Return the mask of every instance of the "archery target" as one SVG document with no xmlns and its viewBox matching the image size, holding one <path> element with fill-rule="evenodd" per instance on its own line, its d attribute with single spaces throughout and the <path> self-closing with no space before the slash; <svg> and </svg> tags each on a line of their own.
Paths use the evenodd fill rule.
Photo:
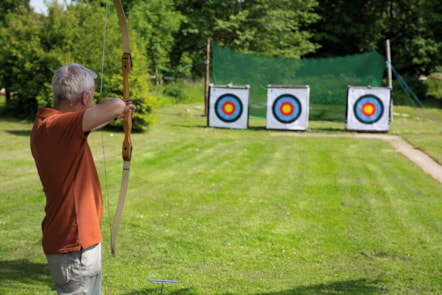
<svg viewBox="0 0 442 295">
<path fill-rule="evenodd" d="M 269 85 L 267 89 L 267 119 L 266 124 L 268 129 L 299 130 L 306 130 L 308 125 L 309 86 L 273 86 Z"/>
<path fill-rule="evenodd" d="M 217 117 L 223 121 L 228 123 L 233 122 L 239 119 L 242 114 L 243 110 L 243 106 L 241 101 L 236 95 L 230 94 L 224 94 L 216 101 L 215 106 L 215 113 Z"/>
<path fill-rule="evenodd" d="M 369 124 L 377 122 L 381 118 L 384 111 L 384 107 L 382 102 L 377 96 L 373 95 L 365 95 L 359 98 L 358 98 L 354 105 L 354 114 L 357 120 L 362 123 Z"/>
<path fill-rule="evenodd" d="M 208 126 L 211 127 L 229 128 L 240 129 L 247 129 L 248 125 L 249 86 L 216 86 L 210 85 L 209 96 L 209 107 Z"/>
<path fill-rule="evenodd" d="M 349 130 L 370 131 L 388 131 L 389 127 L 390 99 L 390 88 L 379 88 L 349 87 L 348 91 L 347 108 L 347 124 L 346 128 Z"/>
</svg>

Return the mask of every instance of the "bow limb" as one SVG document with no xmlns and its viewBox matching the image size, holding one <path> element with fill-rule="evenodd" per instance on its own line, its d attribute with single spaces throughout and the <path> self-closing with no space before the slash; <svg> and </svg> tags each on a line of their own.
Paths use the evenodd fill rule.
<svg viewBox="0 0 442 295">
<path fill-rule="evenodd" d="M 111 252 L 114 257 L 115 255 L 116 238 L 117 236 L 118 230 L 122 215 L 127 192 L 129 179 L 129 174 L 132 149 L 131 137 L 132 123 L 132 115 L 130 110 L 124 114 L 124 137 L 122 154 L 124 162 L 123 165 L 123 171 L 122 180 L 118 204 L 114 218 L 111 235 Z M 122 34 L 123 52 L 122 60 L 123 76 L 123 100 L 128 103 L 129 99 L 130 93 L 129 86 L 129 73 L 132 67 L 132 62 L 131 58 L 129 37 L 127 25 L 123 7 L 120 0 L 114 0 L 114 5 L 116 9 Z"/>
</svg>

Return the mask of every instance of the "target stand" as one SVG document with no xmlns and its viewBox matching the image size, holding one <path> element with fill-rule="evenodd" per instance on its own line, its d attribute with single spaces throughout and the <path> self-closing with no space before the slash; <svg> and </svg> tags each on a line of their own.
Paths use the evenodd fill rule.
<svg viewBox="0 0 442 295">
<path fill-rule="evenodd" d="M 346 129 L 356 131 L 387 132 L 389 129 L 391 106 L 391 91 L 389 88 L 373 87 L 355 87 L 349 86 L 348 88 L 346 118 Z"/>
<path fill-rule="evenodd" d="M 309 86 L 288 86 L 268 85 L 267 90 L 267 102 L 266 125 L 266 129 L 296 130 L 305 131 L 308 127 L 309 95 Z"/>
<path fill-rule="evenodd" d="M 242 86 L 234 86 L 230 85 L 222 86 L 215 86 L 211 84 L 209 87 L 209 102 L 208 125 L 210 127 L 228 128 L 237 129 L 248 129 L 249 103 L 250 85 Z"/>
<path fill-rule="evenodd" d="M 160 283 L 162 284 L 161 289 L 161 293 L 159 294 L 163 294 L 163 290 L 164 284 L 178 284 L 178 282 L 176 278 L 176 275 L 174 280 L 155 279 L 152 279 L 152 274 L 149 279 L 149 282 L 154 283 Z"/>
</svg>

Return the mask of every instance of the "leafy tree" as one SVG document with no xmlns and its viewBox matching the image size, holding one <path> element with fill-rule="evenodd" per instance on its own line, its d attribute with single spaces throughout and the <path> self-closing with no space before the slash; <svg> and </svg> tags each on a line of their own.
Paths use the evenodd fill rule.
<svg viewBox="0 0 442 295">
<path fill-rule="evenodd" d="M 0 4 L 0 27 L 6 27 L 8 22 L 9 16 L 12 12 L 17 11 L 24 10 L 23 5 L 27 9 L 29 9 L 29 0 L 3 0 Z M 11 102 L 11 93 L 9 83 L 5 84 L 6 81 L 9 80 L 5 75 L 4 77 L 0 77 L 0 88 L 5 88 L 6 92 L 6 102 L 9 106 Z M 0 58 L 6 60 L 8 56 L 4 56 Z M 1 70 L 0 73 L 1 76 Z"/>
<path fill-rule="evenodd" d="M 172 66 L 178 68 L 192 64 L 200 61 L 205 60 L 207 38 L 213 36 L 213 29 L 216 19 L 226 13 L 229 6 L 232 1 L 224 1 L 216 0 L 210 1 L 188 0 L 175 0 L 175 9 L 181 13 L 184 18 L 182 23 L 178 32 L 174 34 L 175 43 L 171 54 Z M 193 73 L 201 77 L 205 68 L 199 67 L 194 69 Z M 181 64 L 186 61 L 189 64 Z M 221 2 L 225 2 L 224 6 Z"/>
<path fill-rule="evenodd" d="M 251 0 L 249 1 L 238 1 L 234 10 L 230 12 L 226 18 L 216 20 L 213 32 L 215 42 L 230 48 L 245 52 L 262 54 L 268 56 L 272 56 L 292 58 L 298 58 L 316 50 L 317 46 L 309 40 L 312 36 L 308 29 L 309 25 L 317 21 L 319 16 L 312 12 L 317 3 L 316 1 L 268 0 Z"/>
<path fill-rule="evenodd" d="M 29 4 L 30 0 L 2 0 L 0 3 L 0 23 L 4 24 L 8 14 L 17 10 L 21 8 L 18 7 L 22 5 L 26 8 L 29 9 Z"/>
<path fill-rule="evenodd" d="M 392 54 L 392 62 L 400 72 L 411 76 L 415 76 L 433 71 L 441 62 L 440 54 L 442 43 L 441 33 L 439 29 L 442 24 L 442 9 L 438 0 L 356 0 L 352 1 L 336 0 L 319 0 L 319 4 L 315 11 L 321 16 L 321 20 L 312 27 L 315 33 L 313 40 L 322 46 L 311 56 L 316 57 L 339 56 L 374 50 L 385 54 L 385 40 L 390 39 Z"/>
<path fill-rule="evenodd" d="M 195 62 L 205 59 L 206 40 L 208 36 L 216 43 L 234 50 L 271 56 L 290 57 L 298 58 L 308 53 L 315 51 L 317 46 L 310 41 L 311 35 L 309 31 L 310 25 L 318 20 L 318 15 L 312 10 L 318 3 L 314 0 L 299 1 L 285 0 L 218 0 L 208 1 L 186 0 L 175 0 L 176 8 L 186 17 L 177 36 L 177 40 L 173 54 L 174 61 L 178 61 L 184 53 Z M 199 74 L 203 73 L 201 68 Z"/>
<path fill-rule="evenodd" d="M 9 13 L 5 20 L 7 27 L 0 28 L 0 45 L 2 48 L 2 53 L 0 56 L 0 84 L 6 89 L 6 111 L 11 115 L 16 115 L 23 118 L 30 118 L 35 112 L 37 104 L 35 99 L 39 93 L 39 90 L 49 78 L 51 74 L 49 69 L 51 62 L 50 57 L 46 55 L 41 43 L 41 27 L 44 20 L 42 16 L 28 11 L 23 6 L 14 13 Z"/>
<path fill-rule="evenodd" d="M 442 23 L 442 11 L 439 1 L 429 0 L 396 0 L 389 3 L 387 26 L 391 39 L 393 57 L 392 58 L 393 64 L 403 73 L 412 76 L 417 76 L 421 74 L 427 74 L 435 70 L 437 66 L 442 64 L 442 59 L 440 55 L 442 48 L 442 40 L 440 30 L 440 26 Z"/>
<path fill-rule="evenodd" d="M 8 106 L 14 113 L 23 117 L 29 118 L 34 116 L 37 105 L 46 106 L 52 106 L 51 81 L 54 72 L 62 65 L 73 62 L 82 64 L 98 73 L 101 79 L 102 44 L 103 40 L 104 9 L 97 1 L 91 4 L 73 3 L 65 8 L 54 2 L 49 4 L 48 17 L 21 9 L 19 13 L 11 14 L 8 20 L 8 26 L 1 29 L 0 43 L 4 49 L 0 61 L 0 78 L 9 91 L 14 92 L 12 103 Z M 121 96 L 122 82 L 121 55 L 122 57 L 121 33 L 116 14 L 110 11 L 107 23 L 104 75 L 102 93 L 98 100 L 110 96 L 116 97 Z M 137 119 L 134 123 L 134 129 L 141 130 L 148 127 L 152 122 L 150 115 L 156 106 L 156 98 L 148 93 L 147 75 L 144 56 L 144 46 L 132 46 L 134 57 L 140 66 L 140 70 L 133 71 L 131 77 L 131 88 L 139 98 L 137 102 L 140 106 Z M 101 86 L 97 81 L 97 92 Z"/>
<path fill-rule="evenodd" d="M 319 21 L 311 26 L 315 33 L 312 41 L 319 43 L 320 47 L 315 53 L 310 55 L 318 57 L 338 56 L 361 53 L 361 52 L 375 50 L 379 39 L 385 40 L 383 35 L 384 25 L 382 20 L 386 7 L 386 1 L 356 0 L 351 1 L 337 0 L 319 0 L 319 4 L 314 11 L 322 17 Z"/>
<path fill-rule="evenodd" d="M 139 1 L 135 2 L 130 13 L 131 24 L 138 34 L 145 46 L 148 61 L 153 70 L 156 78 L 156 82 L 159 84 L 161 73 L 170 67 L 170 53 L 175 42 L 173 34 L 177 32 L 183 18 L 180 13 L 174 10 L 174 4 L 172 0 L 152 0 L 148 2 L 144 1 Z"/>
</svg>

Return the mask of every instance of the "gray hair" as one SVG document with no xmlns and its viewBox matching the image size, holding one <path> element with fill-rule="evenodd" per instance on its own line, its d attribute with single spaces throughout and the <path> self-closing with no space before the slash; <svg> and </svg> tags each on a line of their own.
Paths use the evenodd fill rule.
<svg viewBox="0 0 442 295">
<path fill-rule="evenodd" d="M 74 63 L 70 63 L 58 69 L 54 75 L 52 80 L 53 98 L 54 106 L 56 107 L 62 103 L 66 103 L 75 104 L 80 99 L 81 95 L 84 91 L 94 91 L 95 87 L 95 78 L 97 78 L 97 74 L 93 71 L 79 64 Z"/>
</svg>

